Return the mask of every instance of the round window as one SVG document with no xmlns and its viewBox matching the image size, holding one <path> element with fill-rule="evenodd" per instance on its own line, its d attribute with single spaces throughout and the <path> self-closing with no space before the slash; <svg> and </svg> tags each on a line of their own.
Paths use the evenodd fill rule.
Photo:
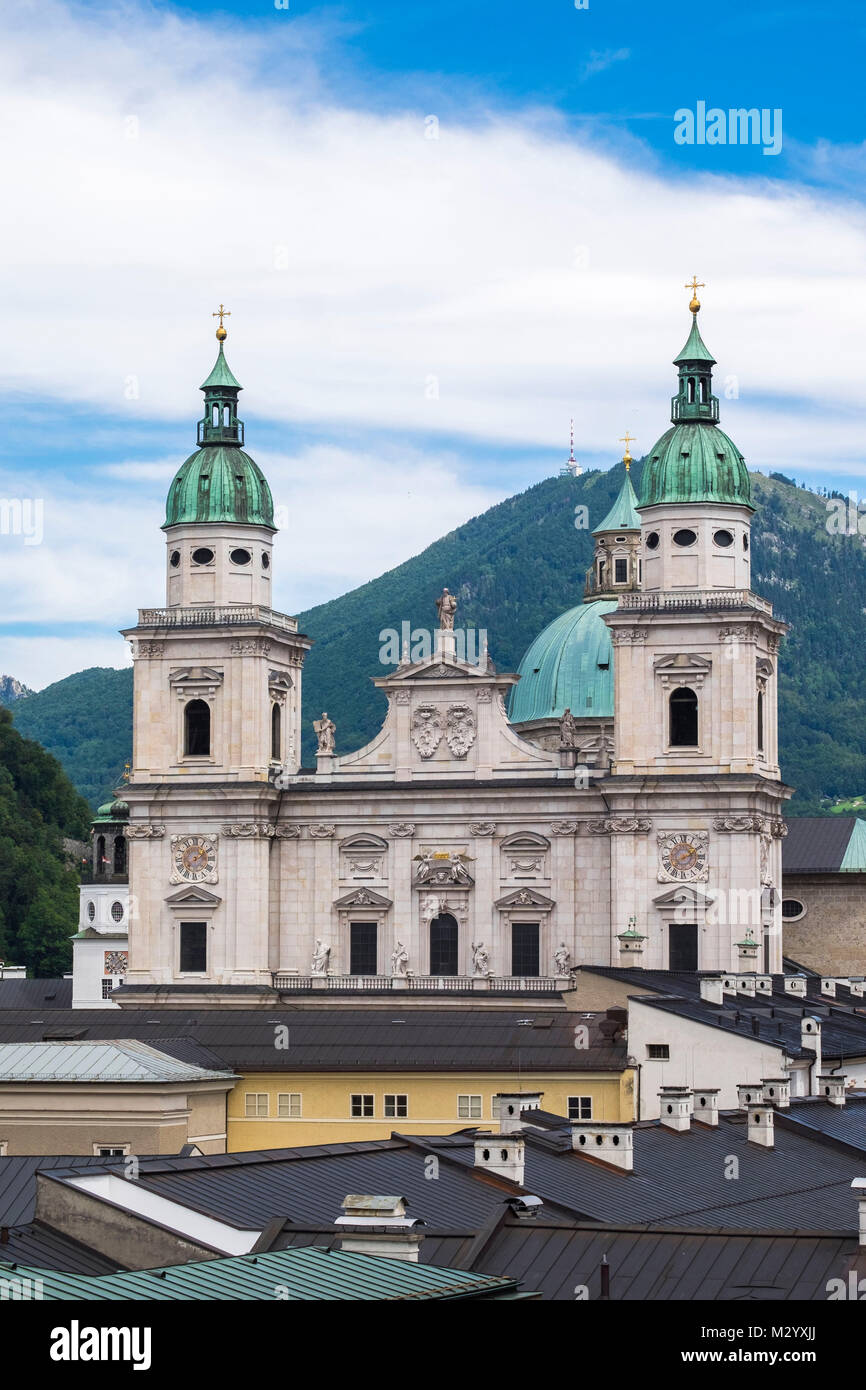
<svg viewBox="0 0 866 1390">
<path fill-rule="evenodd" d="M 87 915 L 89 920 L 92 921 L 95 919 L 95 906 L 94 902 L 90 901 L 87 905 Z"/>
<path fill-rule="evenodd" d="M 656 532 L 651 532 L 646 539 L 646 545 L 648 550 L 654 550 L 659 547 L 660 539 L 659 534 Z"/>
<path fill-rule="evenodd" d="M 180 552 L 176 550 L 171 553 L 170 559 L 170 563 L 173 568 L 177 568 L 180 563 Z"/>
<path fill-rule="evenodd" d="M 748 552 L 749 548 L 749 538 L 747 534 L 743 534 L 743 547 L 744 551 Z"/>
<path fill-rule="evenodd" d="M 261 557 L 262 569 L 268 569 L 270 565 L 270 558 L 267 552 L 263 552 Z"/>
<path fill-rule="evenodd" d="M 119 922 L 123 919 L 124 913 L 124 908 L 122 903 L 118 901 L 112 902 L 111 911 L 112 918 L 115 922 Z"/>
<path fill-rule="evenodd" d="M 697 539 L 697 534 L 691 529 L 684 528 L 676 531 L 673 535 L 673 540 L 675 544 L 681 547 L 687 547 L 696 543 Z"/>
<path fill-rule="evenodd" d="M 783 918 L 787 920 L 796 920 L 804 916 L 806 909 L 805 905 L 799 900 L 792 898 L 783 899 L 781 910 Z"/>
<path fill-rule="evenodd" d="M 245 565 L 250 563 L 252 557 L 250 552 L 243 548 L 235 548 L 230 553 L 230 558 L 232 563 L 236 565 Z"/>
<path fill-rule="evenodd" d="M 726 548 L 732 546 L 734 542 L 734 538 L 731 532 L 725 529 L 720 529 L 715 532 L 713 537 L 715 545 Z"/>
<path fill-rule="evenodd" d="M 212 563 L 214 559 L 214 552 L 210 548 L 200 547 L 193 551 L 192 556 L 193 562 L 198 565 L 206 565 Z"/>
</svg>

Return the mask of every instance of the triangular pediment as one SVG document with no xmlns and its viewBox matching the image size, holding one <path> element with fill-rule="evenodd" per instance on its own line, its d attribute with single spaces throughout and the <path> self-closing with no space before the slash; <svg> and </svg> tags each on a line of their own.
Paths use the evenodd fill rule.
<svg viewBox="0 0 866 1390">
<path fill-rule="evenodd" d="M 355 907 L 389 908 L 392 904 L 391 899 L 371 889 L 365 887 L 356 889 L 335 900 L 334 905 L 337 909 L 344 909 Z"/>
<path fill-rule="evenodd" d="M 510 892 L 497 900 L 494 905 L 498 910 L 506 910 L 515 908 L 530 907 L 536 908 L 541 911 L 551 911 L 555 905 L 554 901 L 536 890 L 527 887 Z"/>
<path fill-rule="evenodd" d="M 165 899 L 166 905 L 173 908 L 200 907 L 215 907 L 221 904 L 222 899 L 200 886 L 188 886 Z"/>
<path fill-rule="evenodd" d="M 660 657 L 655 660 L 653 668 L 657 671 L 668 671 L 672 673 L 686 670 L 709 671 L 712 665 L 711 661 L 695 653 L 679 653 Z"/>
<path fill-rule="evenodd" d="M 666 892 L 654 898 L 653 903 L 657 908 L 670 907 L 677 907 L 681 908 L 686 906 L 704 909 L 708 909 L 714 902 L 714 897 L 706 894 L 696 887 L 689 885 L 677 885 Z"/>
</svg>

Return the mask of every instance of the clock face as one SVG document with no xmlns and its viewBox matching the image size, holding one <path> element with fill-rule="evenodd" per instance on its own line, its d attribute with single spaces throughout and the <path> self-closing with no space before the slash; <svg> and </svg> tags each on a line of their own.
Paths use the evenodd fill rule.
<svg viewBox="0 0 866 1390">
<path fill-rule="evenodd" d="M 215 881 L 216 857 L 216 846 L 213 838 L 205 836 L 176 837 L 173 846 L 174 871 L 179 880 L 194 883 L 205 881 Z"/>
<path fill-rule="evenodd" d="M 703 838 L 688 832 L 667 836 L 660 847 L 662 869 L 668 878 L 675 881 L 682 881 L 705 876 L 707 853 L 706 844 Z"/>
</svg>

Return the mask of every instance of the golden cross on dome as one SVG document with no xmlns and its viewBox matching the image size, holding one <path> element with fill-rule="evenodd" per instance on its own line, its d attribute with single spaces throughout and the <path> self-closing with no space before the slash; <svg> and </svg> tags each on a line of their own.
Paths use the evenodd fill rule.
<svg viewBox="0 0 866 1390">
<path fill-rule="evenodd" d="M 630 453 L 629 446 L 630 442 L 636 442 L 636 437 L 631 436 L 627 430 L 626 436 L 620 437 L 619 442 L 624 442 L 626 446 L 623 461 L 626 467 L 628 473 L 632 461 L 632 457 Z"/>
<path fill-rule="evenodd" d="M 684 287 L 692 290 L 692 299 L 689 305 L 691 312 L 697 313 L 701 306 L 696 294 L 697 289 L 706 287 L 705 282 L 698 282 L 694 274 L 691 282 L 686 284 Z"/>
<path fill-rule="evenodd" d="M 212 317 L 219 317 L 220 322 L 215 334 L 218 340 L 223 341 L 227 336 L 227 331 L 224 327 L 223 318 L 231 315 L 231 311 L 226 311 L 221 303 L 218 310 L 212 314 Z"/>
</svg>

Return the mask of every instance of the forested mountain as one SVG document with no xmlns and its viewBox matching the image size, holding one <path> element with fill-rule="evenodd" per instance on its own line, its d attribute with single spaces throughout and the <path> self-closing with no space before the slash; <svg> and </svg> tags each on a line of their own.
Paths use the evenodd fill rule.
<svg viewBox="0 0 866 1390">
<path fill-rule="evenodd" d="M 304 670 L 305 762 L 313 761 L 312 720 L 325 708 L 337 724 L 337 751 L 347 752 L 371 738 L 380 725 L 385 702 L 369 679 L 385 671 L 379 655 L 388 629 L 431 628 L 436 624 L 435 600 L 445 584 L 459 597 L 458 627 L 487 631 L 491 656 L 501 670 L 515 669 L 530 641 L 554 616 L 582 600 L 584 574 L 592 555 L 591 528 L 603 518 L 622 482 L 622 465 L 608 472 L 549 478 L 466 523 L 397 568 L 343 596 L 299 615 L 300 627 L 315 640 Z M 799 790 L 791 811 L 829 810 L 820 798 L 861 792 L 866 782 L 866 540 L 831 529 L 838 507 L 780 476 L 753 475 L 753 586 L 793 628 L 781 652 L 780 721 L 783 776 Z M 56 754 L 79 789 L 95 804 L 116 786 L 130 752 L 131 672 L 92 668 L 14 703 L 15 726 Z M 588 508 L 588 527 L 578 528 L 580 506 Z M 640 464 L 631 473 L 639 491 Z"/>
<path fill-rule="evenodd" d="M 71 968 L 72 954 L 70 938 L 78 920 L 79 861 L 72 841 L 87 839 L 91 809 L 74 788 L 56 759 L 37 743 L 22 737 L 12 724 L 12 716 L 8 709 L 0 709 L 0 958 L 16 965 L 26 965 L 33 976 L 60 975 Z"/>
</svg>

